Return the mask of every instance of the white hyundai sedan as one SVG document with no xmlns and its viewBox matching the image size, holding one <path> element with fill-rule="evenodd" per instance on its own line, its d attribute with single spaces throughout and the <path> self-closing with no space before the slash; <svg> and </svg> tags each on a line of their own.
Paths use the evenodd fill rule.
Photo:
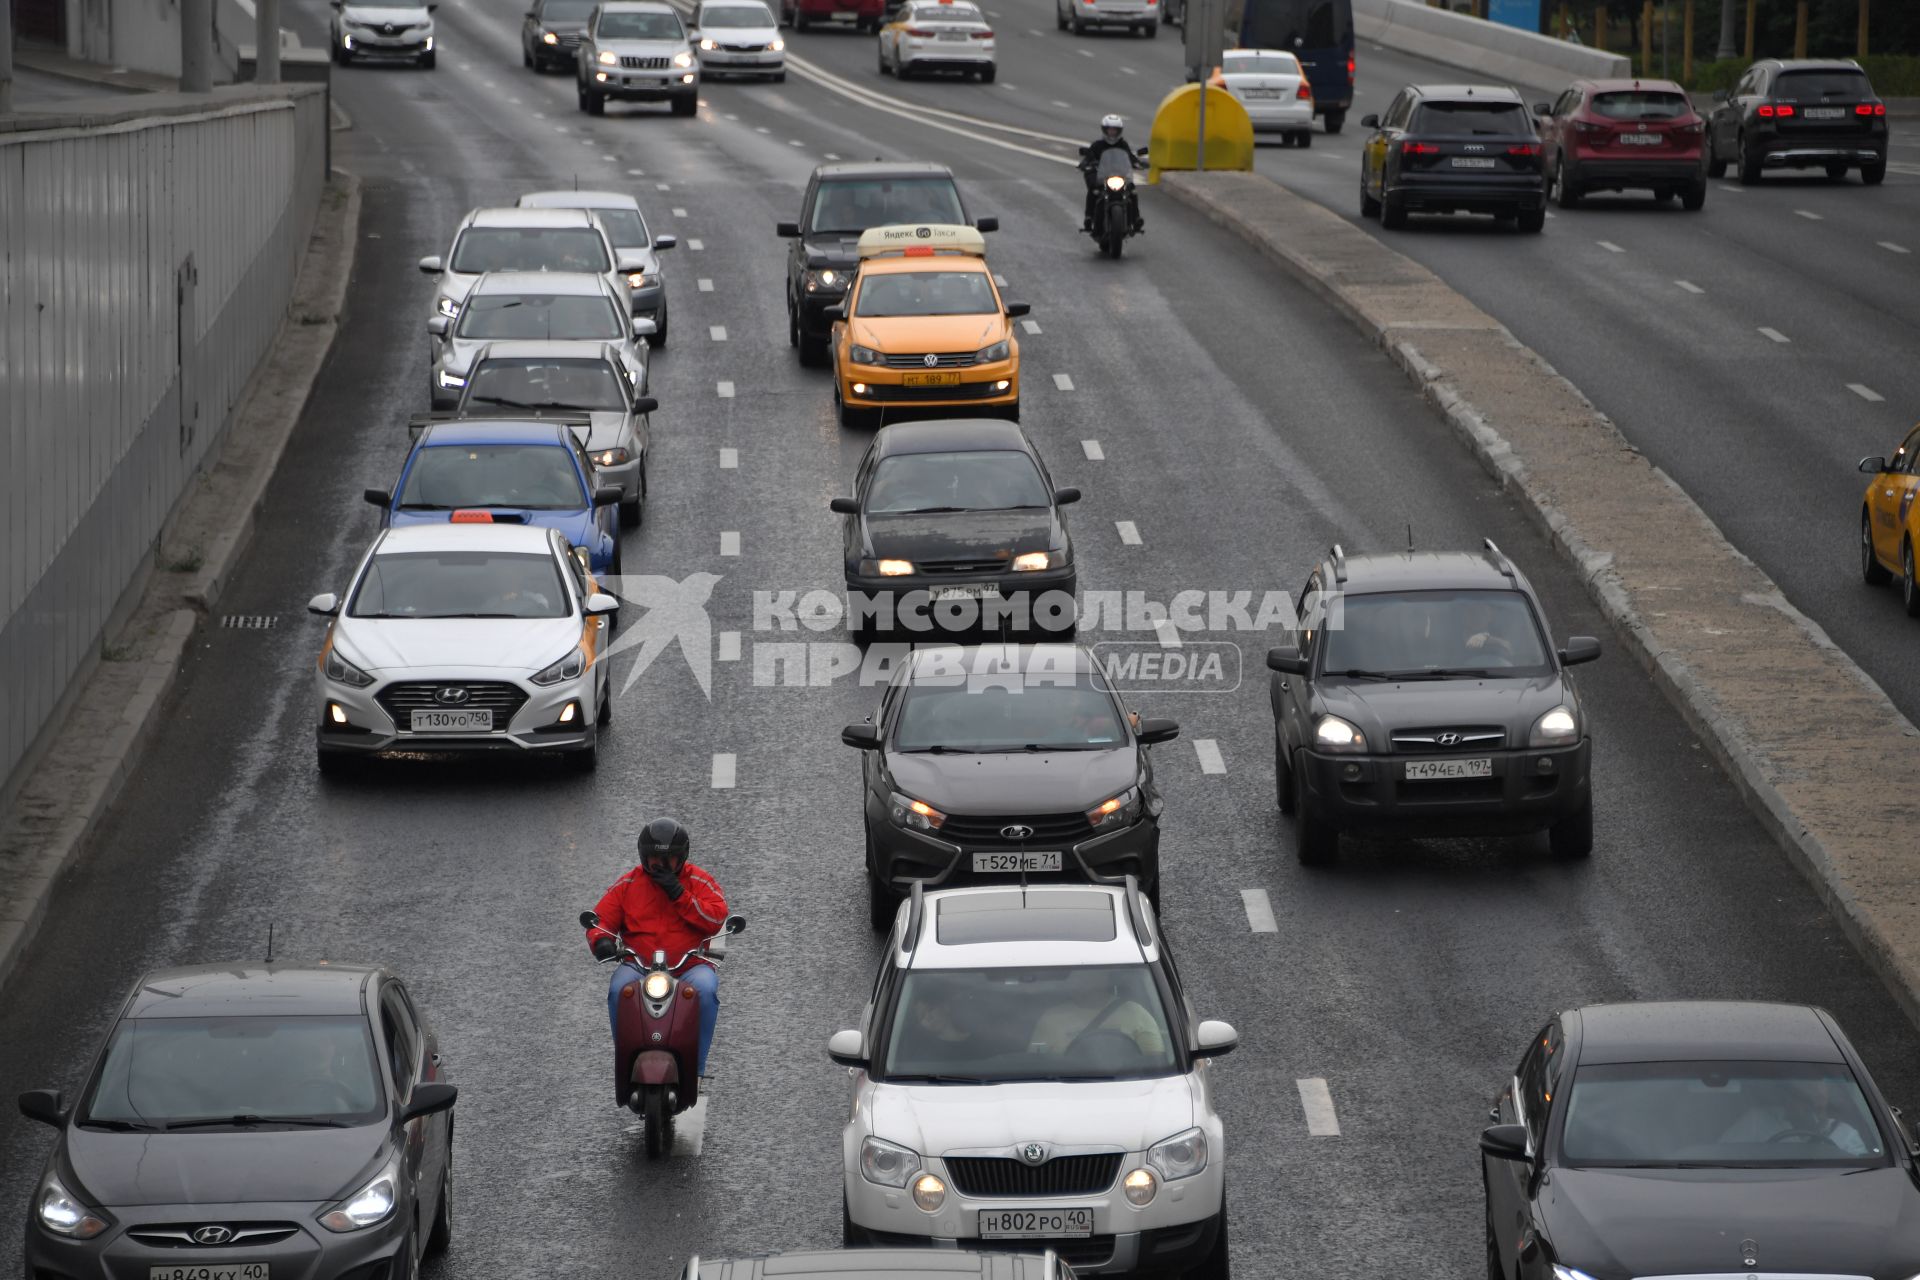
<svg viewBox="0 0 1920 1280">
<path fill-rule="evenodd" d="M 361 562 L 344 597 L 324 593 L 309 601 L 309 611 L 332 619 L 316 665 L 318 766 L 330 774 L 359 757 L 383 751 L 517 750 L 561 753 L 582 772 L 596 767 L 599 729 L 610 717 L 610 688 L 604 649 L 618 600 L 600 591 L 559 531 L 524 525 L 464 522 L 456 511 L 450 523 L 383 530 Z"/>
</svg>

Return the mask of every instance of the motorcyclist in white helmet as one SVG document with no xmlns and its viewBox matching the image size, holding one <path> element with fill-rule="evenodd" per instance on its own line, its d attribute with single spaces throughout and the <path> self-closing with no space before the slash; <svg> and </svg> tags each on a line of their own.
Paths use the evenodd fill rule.
<svg viewBox="0 0 1920 1280">
<path fill-rule="evenodd" d="M 1138 159 L 1124 137 L 1124 120 L 1119 114 L 1107 114 L 1101 121 L 1101 136 L 1085 149 L 1085 153 L 1079 166 L 1086 181 L 1087 191 L 1083 221 L 1083 231 L 1092 232 L 1092 221 L 1097 189 L 1096 175 L 1101 157 L 1107 151 L 1117 149 L 1125 153 L 1136 169 L 1146 167 Z M 1138 213 L 1137 200 L 1132 200 L 1132 230 L 1138 232 L 1145 226 Z"/>
</svg>

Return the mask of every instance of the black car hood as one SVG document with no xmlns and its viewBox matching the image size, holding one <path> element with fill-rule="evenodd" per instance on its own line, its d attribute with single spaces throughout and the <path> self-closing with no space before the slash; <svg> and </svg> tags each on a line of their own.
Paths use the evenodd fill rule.
<svg viewBox="0 0 1920 1280">
<path fill-rule="evenodd" d="M 370 1165 L 381 1150 L 388 1134 L 384 1124 L 342 1129 L 271 1129 L 163 1134 L 120 1133 L 74 1128 L 67 1130 L 65 1160 L 90 1198 L 107 1207 L 158 1205 L 328 1201 L 354 1189 L 347 1184 Z"/>
<path fill-rule="evenodd" d="M 1902 1280 L 1920 1268 L 1920 1193 L 1905 1170 L 1893 1168 L 1846 1171 L 1773 1170 L 1642 1170 L 1554 1169 L 1540 1198 L 1557 1260 L 1605 1280 L 1613 1277 L 1761 1272 L 1886 1277 Z M 1742 1253 L 1744 1241 L 1753 1241 L 1754 1253 Z"/>
<path fill-rule="evenodd" d="M 1116 749 L 1049 752 L 1013 752 L 976 755 L 887 752 L 886 763 L 897 789 L 942 811 L 954 814 L 1028 816 L 1087 809 L 1137 783 L 1139 772 L 1138 749 L 1131 744 Z"/>
<path fill-rule="evenodd" d="M 1320 683 L 1317 688 L 1324 711 L 1354 723 L 1378 749 L 1384 749 L 1390 733 L 1401 729 L 1498 724 L 1507 727 L 1509 746 L 1524 746 L 1533 723 L 1543 713 L 1563 703 L 1574 705 L 1572 693 L 1556 673 L 1537 677 L 1336 683 Z"/>
<path fill-rule="evenodd" d="M 1047 551 L 1054 546 L 1054 519 L 1049 508 L 911 515 L 866 515 L 865 530 L 869 556 L 924 561 L 967 559 L 976 560 L 1011 556 L 1030 551 Z"/>
<path fill-rule="evenodd" d="M 816 269 L 827 267 L 851 269 L 858 264 L 858 233 L 819 233 L 806 235 L 803 240 L 807 266 Z"/>
<path fill-rule="evenodd" d="M 557 35 L 574 34 L 584 32 L 586 25 L 584 21 L 546 21 L 538 24 L 541 29 L 550 31 Z"/>
</svg>

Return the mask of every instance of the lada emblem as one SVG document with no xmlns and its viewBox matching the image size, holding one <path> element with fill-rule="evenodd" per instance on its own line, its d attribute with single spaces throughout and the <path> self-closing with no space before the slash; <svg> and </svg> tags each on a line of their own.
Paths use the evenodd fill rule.
<svg viewBox="0 0 1920 1280">
<path fill-rule="evenodd" d="M 1021 841 L 1031 838 L 1035 831 L 1029 826 L 1018 824 L 1014 824 L 1002 828 L 1000 833 L 1005 839 Z"/>
<path fill-rule="evenodd" d="M 1021 1145 L 1017 1150 L 1018 1157 L 1025 1163 L 1031 1166 L 1036 1166 L 1045 1162 L 1048 1154 L 1046 1146 L 1039 1142 L 1028 1142 Z"/>
<path fill-rule="evenodd" d="M 208 1225 L 197 1228 L 190 1235 L 195 1243 L 208 1246 L 226 1244 L 234 1235 L 230 1228 L 220 1225 Z"/>
<path fill-rule="evenodd" d="M 446 686 L 436 690 L 434 694 L 435 701 L 443 705 L 452 706 L 464 705 L 468 700 L 470 695 L 468 688 L 457 686 Z"/>
</svg>

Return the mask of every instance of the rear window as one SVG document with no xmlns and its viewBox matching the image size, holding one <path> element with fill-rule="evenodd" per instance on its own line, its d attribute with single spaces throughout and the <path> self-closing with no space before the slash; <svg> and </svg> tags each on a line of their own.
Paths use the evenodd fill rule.
<svg viewBox="0 0 1920 1280">
<path fill-rule="evenodd" d="M 475 274 L 497 271 L 551 271 L 604 272 L 611 268 L 601 234 L 594 229 L 483 227 L 470 227 L 458 237 L 448 269 L 458 273 Z"/>
<path fill-rule="evenodd" d="M 1865 74 L 1858 71 L 1831 70 L 1784 71 L 1777 80 L 1771 96 L 1801 101 L 1832 99 L 1856 100 L 1873 98 L 1873 91 Z"/>
<path fill-rule="evenodd" d="M 1425 102 L 1420 105 L 1413 118 L 1412 129 L 1414 133 L 1461 134 L 1492 136 L 1534 135 L 1529 115 L 1520 104 L 1508 102 Z"/>
<path fill-rule="evenodd" d="M 1251 55 L 1228 53 L 1223 58 L 1223 71 L 1229 74 L 1300 75 L 1299 62 L 1291 55 L 1280 53 Z"/>
<path fill-rule="evenodd" d="M 1595 94 L 1590 109 L 1596 114 L 1607 119 L 1635 121 L 1641 120 L 1656 121 L 1678 119 L 1690 113 L 1690 104 L 1683 95 L 1669 92 L 1647 91 L 1621 91 Z"/>
</svg>

